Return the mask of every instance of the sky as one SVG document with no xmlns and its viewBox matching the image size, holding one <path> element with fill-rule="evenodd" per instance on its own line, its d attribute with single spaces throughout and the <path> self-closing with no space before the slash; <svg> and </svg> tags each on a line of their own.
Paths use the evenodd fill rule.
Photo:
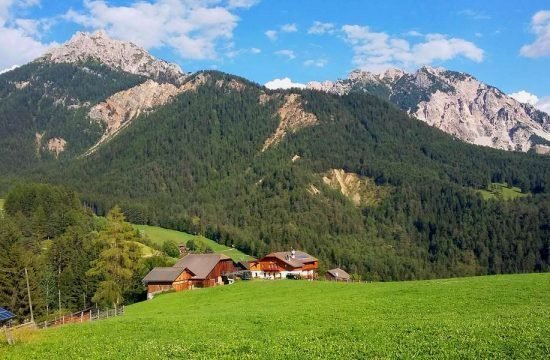
<svg viewBox="0 0 550 360">
<path fill-rule="evenodd" d="M 186 71 L 215 69 L 245 77 L 253 81 L 275 87 L 299 86 L 313 80 L 321 81 L 343 78 L 352 70 L 358 68 L 379 73 L 390 66 L 413 72 L 422 65 L 441 66 L 451 70 L 466 72 L 518 98 L 550 113 L 550 0 L 487 0 L 483 1 L 393 0 L 376 1 L 354 0 L 59 0 L 0 0 L 0 70 L 23 64 L 43 54 L 48 48 L 65 42 L 77 31 L 93 31 L 103 29 L 113 38 L 131 41 L 147 49 L 155 56 L 178 64 Z"/>
</svg>

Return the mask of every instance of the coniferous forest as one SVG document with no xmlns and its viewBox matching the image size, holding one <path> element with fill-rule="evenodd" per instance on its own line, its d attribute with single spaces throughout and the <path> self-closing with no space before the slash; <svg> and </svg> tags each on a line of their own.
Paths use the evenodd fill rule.
<svg viewBox="0 0 550 360">
<path fill-rule="evenodd" d="M 154 225 L 200 234 L 258 257 L 272 250 L 303 249 L 319 258 L 324 269 L 337 265 L 370 281 L 403 280 L 489 274 L 548 271 L 550 266 L 550 158 L 530 153 L 505 152 L 464 143 L 403 113 L 388 102 L 361 93 L 338 96 L 312 91 L 296 91 L 301 97 L 304 110 L 317 116 L 317 124 L 295 131 L 288 131 L 283 141 L 262 151 L 263 145 L 279 125 L 278 111 L 290 91 L 271 91 L 237 77 L 215 72 L 205 72 L 209 81 L 195 90 L 182 93 L 171 103 L 142 116 L 91 155 L 44 158 L 28 167 L 7 172 L 0 183 L 7 199 L 1 242 L 19 257 L 10 257 L 10 268 L 21 269 L 23 263 L 14 259 L 31 259 L 48 271 L 35 272 L 34 286 L 55 285 L 54 296 L 48 289 L 41 306 L 46 310 L 67 278 L 82 282 L 61 294 L 63 306 L 76 308 L 91 301 L 130 301 L 141 296 L 137 280 L 150 265 L 134 258 L 137 267 L 128 270 L 126 277 L 114 283 L 109 269 L 101 268 L 102 249 L 112 249 L 128 259 L 137 256 L 131 245 L 119 247 L 109 243 L 107 233 L 120 230 L 123 217 L 133 223 Z M 323 181 L 323 175 L 333 168 L 356 174 L 374 184 L 378 198 L 372 203 L 358 205 Z M 502 183 L 520 188 L 527 196 L 513 200 L 484 199 L 479 191 L 493 183 Z M 28 195 L 29 191 L 53 191 L 58 200 L 45 202 L 40 196 Z M 54 188 L 16 184 L 22 181 L 43 182 L 60 185 Z M 223 85 L 235 80 L 243 85 L 238 89 Z M 124 227 L 122 237 L 138 236 Z M 21 299 L 21 294 L 2 294 Z M 262 94 L 270 100 L 260 103 Z"/>
</svg>

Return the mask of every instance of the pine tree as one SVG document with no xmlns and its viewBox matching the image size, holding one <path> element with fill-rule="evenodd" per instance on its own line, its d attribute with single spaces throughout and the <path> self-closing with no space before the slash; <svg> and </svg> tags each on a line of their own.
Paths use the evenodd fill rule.
<svg viewBox="0 0 550 360">
<path fill-rule="evenodd" d="M 139 268 L 139 262 L 141 255 L 140 251 L 135 242 L 139 240 L 139 237 L 135 230 L 129 224 L 124 221 L 124 216 L 118 205 L 111 210 L 107 216 L 108 223 L 106 228 L 100 232 L 95 242 L 102 249 L 97 260 L 92 262 L 93 266 L 87 273 L 88 276 L 97 277 L 100 281 L 96 292 L 92 299 L 93 302 L 102 306 L 121 305 L 124 300 L 123 295 L 131 286 L 131 281 L 135 271 Z"/>
</svg>

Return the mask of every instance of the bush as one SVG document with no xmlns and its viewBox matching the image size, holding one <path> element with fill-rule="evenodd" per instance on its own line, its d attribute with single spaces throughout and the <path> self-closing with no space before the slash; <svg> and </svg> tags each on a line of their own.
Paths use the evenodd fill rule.
<svg viewBox="0 0 550 360">
<path fill-rule="evenodd" d="M 165 241 L 163 244 L 162 251 L 168 255 L 168 256 L 178 258 L 180 255 L 179 247 L 178 246 L 174 241 Z"/>
</svg>

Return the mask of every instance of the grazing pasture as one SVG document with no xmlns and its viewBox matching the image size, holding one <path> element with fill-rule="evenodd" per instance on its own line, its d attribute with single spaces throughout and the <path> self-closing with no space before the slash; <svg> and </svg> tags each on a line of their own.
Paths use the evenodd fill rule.
<svg viewBox="0 0 550 360">
<path fill-rule="evenodd" d="M 150 301 L 128 306 L 124 316 L 90 323 L 76 324 L 40 331 L 11 348 L 0 344 L 0 358 L 13 359 L 168 359 L 319 359 L 408 358 L 492 358 L 545 359 L 550 352 L 550 274 L 526 274 L 390 283 L 348 283 L 295 281 L 291 280 L 238 282 L 234 285 L 161 295 Z"/>
<path fill-rule="evenodd" d="M 253 258 L 236 249 L 225 246 L 205 237 L 169 229 L 159 227 L 144 225 L 133 225 L 138 229 L 147 235 L 152 242 L 162 245 L 166 241 L 173 241 L 179 244 L 186 244 L 190 239 L 197 243 L 201 243 L 211 248 L 214 253 L 219 253 L 224 254 L 230 257 L 235 261 L 249 260 Z"/>
</svg>

